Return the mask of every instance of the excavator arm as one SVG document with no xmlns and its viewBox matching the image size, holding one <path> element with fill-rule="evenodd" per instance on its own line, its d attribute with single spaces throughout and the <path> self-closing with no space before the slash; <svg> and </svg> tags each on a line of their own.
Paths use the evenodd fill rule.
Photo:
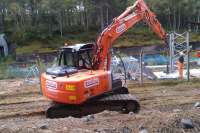
<svg viewBox="0 0 200 133">
<path fill-rule="evenodd" d="M 113 24 L 112 22 L 100 35 L 97 40 L 96 45 L 95 52 L 93 60 L 93 68 L 96 69 L 105 69 L 105 65 L 106 61 L 107 63 L 106 69 L 109 70 L 110 68 L 110 59 L 111 61 L 110 49 L 114 41 L 118 38 L 125 32 L 132 27 L 137 23 L 141 21 L 143 21 L 147 23 L 151 28 L 162 40 L 166 41 L 166 33 L 164 29 L 162 27 L 160 23 L 157 19 L 155 14 L 152 12 L 150 10 L 144 1 L 145 0 L 137 0 L 134 4 L 134 5 L 129 7 L 118 17 L 113 20 Z"/>
</svg>

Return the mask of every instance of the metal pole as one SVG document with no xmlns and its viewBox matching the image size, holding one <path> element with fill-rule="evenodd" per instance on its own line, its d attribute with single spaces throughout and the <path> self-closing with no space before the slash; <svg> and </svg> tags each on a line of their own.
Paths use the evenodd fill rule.
<svg viewBox="0 0 200 133">
<path fill-rule="evenodd" d="M 169 35 L 169 71 L 171 74 L 171 32 Z"/>
<path fill-rule="evenodd" d="M 171 52 L 172 59 L 171 64 L 172 62 L 171 67 L 171 73 L 173 73 L 175 69 L 174 67 L 175 61 L 175 57 L 174 59 L 175 55 L 175 32 L 173 32 L 172 35 L 172 41 L 171 39 L 172 43 L 171 45 L 172 49 L 172 54 Z"/>
<path fill-rule="evenodd" d="M 38 68 L 36 67 L 38 70 L 39 76 L 38 74 L 38 79 L 39 83 L 38 81 L 37 85 L 39 89 L 39 94 L 44 94 L 42 92 L 41 79 L 40 77 L 41 73 L 41 61 L 39 55 L 37 55 L 37 64 Z"/>
<path fill-rule="evenodd" d="M 140 85 L 143 85 L 143 50 L 141 50 L 140 57 Z"/>
<path fill-rule="evenodd" d="M 190 79 L 190 52 L 189 39 L 189 32 L 187 32 L 186 35 L 187 51 L 187 80 L 189 83 Z"/>
<path fill-rule="evenodd" d="M 174 72 L 173 71 L 173 41 L 172 43 L 173 37 L 173 33 L 170 33 L 169 43 L 170 47 L 170 73 Z"/>
</svg>

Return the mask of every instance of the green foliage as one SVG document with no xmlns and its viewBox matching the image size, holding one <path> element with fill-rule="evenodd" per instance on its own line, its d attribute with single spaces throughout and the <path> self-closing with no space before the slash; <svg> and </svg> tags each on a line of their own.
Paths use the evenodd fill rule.
<svg viewBox="0 0 200 133">
<path fill-rule="evenodd" d="M 37 48 L 41 51 L 50 51 L 58 46 L 61 46 L 65 42 L 73 43 L 80 42 L 92 42 L 96 40 L 97 34 L 101 32 L 100 28 L 105 27 L 112 22 L 113 18 L 121 14 L 128 6 L 133 4 L 136 0 L 56 0 L 16 0 L 18 1 L 10 0 L 0 0 L 0 32 L 4 32 L 8 34 L 13 43 L 17 43 L 18 46 L 17 53 L 36 51 Z M 167 30 L 171 31 L 175 30 L 181 32 L 187 30 L 188 26 L 188 21 L 200 21 L 200 0 L 145 0 L 147 4 L 155 13 L 162 24 Z M 136 26 L 124 35 L 115 43 L 117 47 L 124 46 L 155 44 L 162 44 L 162 42 L 145 26 L 140 23 L 140 27 Z M 192 30 L 196 32 L 191 38 L 195 40 L 200 40 L 199 33 L 200 27 L 194 27 L 193 25 Z M 45 48 L 42 50 L 39 49 Z"/>
<path fill-rule="evenodd" d="M 1 56 L 0 61 L 0 80 L 3 79 L 8 78 L 8 77 L 9 76 L 7 72 L 8 66 L 8 64 L 10 64 L 14 62 L 14 58 L 13 55 L 9 55 L 11 56 L 5 57 L 2 58 Z M 10 78 L 11 78 L 13 77 L 9 77 Z"/>
<path fill-rule="evenodd" d="M 0 80 L 6 78 L 7 77 L 6 72 L 7 65 L 2 63 L 0 63 Z"/>
<path fill-rule="evenodd" d="M 152 45 L 156 45 L 163 44 L 163 41 L 158 38 L 150 29 L 145 26 L 143 27 L 141 26 L 137 26 L 133 28 L 128 31 L 118 39 L 115 43 L 114 47 L 122 47 L 139 46 Z"/>
</svg>

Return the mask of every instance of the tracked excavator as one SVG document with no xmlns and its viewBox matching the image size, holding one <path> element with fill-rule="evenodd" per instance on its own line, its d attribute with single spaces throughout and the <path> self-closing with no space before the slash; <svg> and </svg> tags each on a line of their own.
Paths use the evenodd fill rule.
<svg viewBox="0 0 200 133">
<path fill-rule="evenodd" d="M 140 109 L 140 105 L 138 101 L 134 95 L 130 94 L 127 88 L 122 86 L 122 81 L 119 79 L 114 79 L 110 70 L 111 60 L 111 52 L 110 52 L 113 42 L 118 38 L 125 32 L 132 27 L 138 22 L 143 21 L 150 26 L 153 31 L 163 40 L 166 41 L 166 33 L 157 19 L 155 14 L 151 11 L 143 0 L 137 0 L 134 4 L 126 9 L 121 15 L 114 19 L 112 23 L 106 28 L 103 31 L 99 36 L 95 44 L 91 43 L 83 44 L 77 44 L 70 46 L 63 46 L 59 51 L 58 65 L 56 67 L 48 68 L 45 72 L 41 74 L 41 87 L 43 95 L 53 101 L 52 105 L 47 109 L 46 114 L 47 118 L 54 118 L 70 116 L 78 117 L 90 114 L 99 112 L 105 110 L 109 110 L 127 112 L 138 112 Z"/>
</svg>

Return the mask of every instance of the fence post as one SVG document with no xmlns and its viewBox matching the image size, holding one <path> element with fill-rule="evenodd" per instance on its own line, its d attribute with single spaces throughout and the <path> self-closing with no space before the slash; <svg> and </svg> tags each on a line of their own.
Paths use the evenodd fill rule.
<svg viewBox="0 0 200 133">
<path fill-rule="evenodd" d="M 189 83 L 190 79 L 190 61 L 189 63 L 190 59 L 190 52 L 189 39 L 189 32 L 186 33 L 186 37 L 187 41 L 186 39 L 187 47 L 187 80 Z"/>
<path fill-rule="evenodd" d="M 170 36 L 169 40 L 170 50 L 170 73 L 173 73 L 174 71 L 174 59 L 173 61 L 174 55 L 174 33 L 171 33 Z"/>
<path fill-rule="evenodd" d="M 141 49 L 140 56 L 140 85 L 143 85 L 143 49 Z"/>
</svg>

